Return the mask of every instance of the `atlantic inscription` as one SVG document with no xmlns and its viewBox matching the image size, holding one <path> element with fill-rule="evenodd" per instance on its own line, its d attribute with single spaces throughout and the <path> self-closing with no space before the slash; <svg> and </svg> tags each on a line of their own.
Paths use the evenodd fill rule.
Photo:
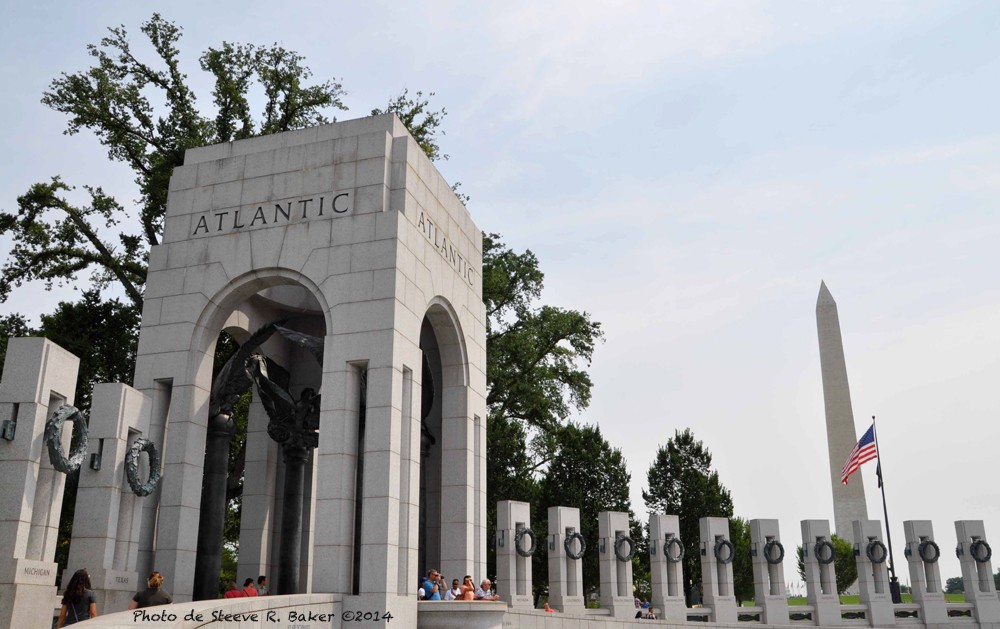
<svg viewBox="0 0 1000 629">
<path fill-rule="evenodd" d="M 475 276 L 475 270 L 461 254 L 449 239 L 447 234 L 427 216 L 423 210 L 419 215 L 417 226 L 442 257 L 447 261 L 469 286 L 474 286 Z"/>
<path fill-rule="evenodd" d="M 348 192 L 332 192 L 326 194 L 275 201 L 226 210 L 204 213 L 197 217 L 192 236 L 199 236 L 286 224 L 298 223 L 308 220 L 339 217 L 352 213 L 352 195 Z"/>
</svg>

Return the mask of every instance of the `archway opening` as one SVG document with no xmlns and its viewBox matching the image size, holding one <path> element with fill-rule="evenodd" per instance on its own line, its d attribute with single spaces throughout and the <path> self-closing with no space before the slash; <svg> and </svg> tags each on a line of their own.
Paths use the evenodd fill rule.
<svg viewBox="0 0 1000 629">
<path fill-rule="evenodd" d="M 216 598 L 233 579 L 241 586 L 245 579 L 266 576 L 272 591 L 299 593 L 309 581 L 312 495 L 314 484 L 313 451 L 318 440 L 319 395 L 322 379 L 322 342 L 327 330 L 323 309 L 309 289 L 297 284 L 264 287 L 236 302 L 223 322 L 215 348 L 198 536 L 194 594 L 196 600 Z"/>
</svg>

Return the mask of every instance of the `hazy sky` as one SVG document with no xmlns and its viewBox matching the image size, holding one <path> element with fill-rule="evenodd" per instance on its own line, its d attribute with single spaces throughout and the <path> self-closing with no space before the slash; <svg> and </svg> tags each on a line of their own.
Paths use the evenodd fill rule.
<svg viewBox="0 0 1000 629">
<path fill-rule="evenodd" d="M 942 551 L 942 577 L 957 576 L 954 519 L 985 519 L 989 539 L 1000 545 L 1000 493 L 996 462 L 1000 397 L 1000 222 L 996 208 L 1000 185 L 1000 4 L 985 2 L 730 2 L 285 3 L 243 2 L 172 2 L 162 13 L 184 27 L 183 62 L 207 111 L 211 91 L 196 66 L 202 50 L 225 41 L 281 44 L 302 53 L 318 78 L 338 77 L 348 91 L 346 118 L 364 115 L 404 88 L 437 92 L 433 102 L 448 109 L 440 170 L 472 197 L 470 209 L 481 230 L 500 233 L 511 247 L 535 251 L 546 274 L 545 302 L 587 311 L 603 324 L 608 339 L 594 354 L 594 401 L 579 419 L 598 424 L 631 465 L 633 508 L 645 516 L 640 491 L 657 447 L 686 426 L 711 449 L 723 483 L 732 491 L 738 516 L 779 518 L 786 547 L 800 542 L 799 520 L 833 515 L 814 307 L 821 279 L 826 281 L 839 306 L 858 435 L 877 414 L 898 574 L 907 583 L 902 520 L 931 518 Z M 89 66 L 85 45 L 99 40 L 109 25 L 124 24 L 139 43 L 139 24 L 151 14 L 145 3 L 7 3 L 0 21 L 2 157 L 0 207 L 9 212 L 30 184 L 60 173 L 71 185 L 100 185 L 126 203 L 138 196 L 127 168 L 110 163 L 92 135 L 62 136 L 66 118 L 38 103 L 53 77 Z M 56 295 L 27 287 L 0 308 L 33 316 L 52 310 Z M 883 519 L 872 463 L 865 466 L 870 518 Z M 798 579 L 789 560 L 788 581 Z"/>
</svg>

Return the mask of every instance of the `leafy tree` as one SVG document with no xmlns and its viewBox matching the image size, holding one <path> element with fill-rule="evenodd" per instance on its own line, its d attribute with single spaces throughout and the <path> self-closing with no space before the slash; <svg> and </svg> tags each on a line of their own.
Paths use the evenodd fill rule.
<svg viewBox="0 0 1000 629">
<path fill-rule="evenodd" d="M 831 539 L 835 552 L 834 567 L 838 594 L 843 594 L 858 580 L 857 566 L 853 546 L 851 542 L 832 534 Z M 800 577 L 805 582 L 804 558 L 802 546 L 797 546 L 797 564 Z"/>
<path fill-rule="evenodd" d="M 555 428 L 568 417 L 572 409 L 583 409 L 589 405 L 592 380 L 579 363 L 589 364 L 596 345 L 603 337 L 600 324 L 592 321 L 587 313 L 544 305 L 538 308 L 534 302 L 540 297 L 544 278 L 535 256 L 530 250 L 519 254 L 506 247 L 497 234 L 484 235 L 483 294 L 487 315 L 487 379 L 490 384 L 487 399 L 490 414 L 497 419 L 523 421 L 529 426 L 542 429 Z"/>
<path fill-rule="evenodd" d="M 948 578 L 945 585 L 945 593 L 949 594 L 964 593 L 964 579 L 960 576 Z"/>
<path fill-rule="evenodd" d="M 518 253 L 507 247 L 498 234 L 484 234 L 483 294 L 487 315 L 488 450 L 487 521 L 489 539 L 495 538 L 496 502 L 507 499 L 531 502 L 540 511 L 532 514 L 533 528 L 540 530 L 546 516 L 542 505 L 555 504 L 538 500 L 538 481 L 560 449 L 562 425 L 573 409 L 584 409 L 589 403 L 592 383 L 581 363 L 589 365 L 594 348 L 603 337 L 599 322 L 592 322 L 588 313 L 537 304 L 545 278 L 532 251 Z M 536 562 L 536 582 L 544 587 L 547 564 Z M 495 574 L 495 550 L 490 547 L 487 557 L 488 573 Z"/>
<path fill-rule="evenodd" d="M 99 187 L 85 186 L 90 202 L 75 205 L 69 199 L 70 186 L 56 176 L 50 182 L 34 184 L 18 201 L 18 213 L 0 213 L 0 233 L 9 233 L 15 244 L 0 276 L 0 298 L 6 299 L 12 289 L 26 281 L 43 280 L 47 285 L 75 283 L 87 269 L 97 289 L 116 282 L 137 308 L 141 306 L 148 247 L 159 242 L 166 205 L 168 183 L 174 167 L 182 165 L 186 148 L 299 128 L 329 121 L 324 111 L 343 109 L 341 85 L 333 79 L 310 86 L 311 73 L 300 55 L 276 45 L 265 47 L 224 43 L 219 49 L 209 48 L 201 57 L 201 68 L 214 77 L 215 116 L 202 116 L 180 66 L 181 28 L 155 14 L 140 29 L 152 45 L 157 57 L 151 63 L 137 58 L 124 27 L 111 28 L 99 44 L 87 46 L 95 64 L 86 70 L 55 78 L 42 98 L 43 104 L 68 116 L 67 135 L 89 129 L 107 149 L 110 160 L 123 162 L 135 172 L 140 195 L 137 211 L 141 232 L 121 231 L 111 238 L 104 235 L 135 216 Z M 263 91 L 264 109 L 258 121 L 251 116 L 249 90 L 256 82 Z"/>
<path fill-rule="evenodd" d="M 730 493 L 721 483 L 716 472 L 711 470 L 711 453 L 695 438 L 689 428 L 675 433 L 665 446 L 659 448 L 653 463 L 647 473 L 648 490 L 643 490 L 643 499 L 650 513 L 675 514 L 679 516 L 680 535 L 686 551 L 683 566 L 685 595 L 690 605 L 692 587 L 700 587 L 701 580 L 699 519 L 703 517 L 733 517 L 733 506 Z"/>
<path fill-rule="evenodd" d="M 580 508 L 581 532 L 586 540 L 588 549 L 583 559 L 583 576 L 585 587 L 593 588 L 600 583 L 598 551 L 598 513 L 602 511 L 620 511 L 629 513 L 631 537 L 639 543 L 643 540 L 642 529 L 636 522 L 631 510 L 629 495 L 630 474 L 625 460 L 620 450 L 611 446 L 604 438 L 599 427 L 571 423 L 559 430 L 559 448 L 541 482 L 541 504 L 547 506 L 571 506 Z"/>
</svg>

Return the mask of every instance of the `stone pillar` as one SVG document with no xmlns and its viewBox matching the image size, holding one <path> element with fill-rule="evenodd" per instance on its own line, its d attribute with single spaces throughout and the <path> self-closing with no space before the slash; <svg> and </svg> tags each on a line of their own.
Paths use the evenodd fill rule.
<svg viewBox="0 0 1000 629">
<path fill-rule="evenodd" d="M 548 508 L 549 545 L 548 550 L 549 586 L 549 605 L 565 613 L 574 613 L 583 614 L 585 609 L 582 573 L 582 559 L 573 559 L 565 549 L 566 539 L 580 532 L 580 517 L 578 508 L 555 506 Z M 570 542 L 571 553 L 580 554 L 585 548 L 585 542 L 581 538 Z"/>
<path fill-rule="evenodd" d="M 60 404 L 73 404 L 79 360 L 67 351 L 43 338 L 11 338 L 8 344 L 0 393 L 0 421 L 10 421 L 0 443 L 0 551 L 0 626 L 11 627 L 50 626 L 56 592 L 55 583 L 57 566 L 54 557 L 65 476 L 52 467 L 43 439 L 46 419 Z M 67 421 L 63 431 L 62 448 L 68 452 L 73 424 Z"/>
<path fill-rule="evenodd" d="M 137 498 L 125 480 L 125 457 L 131 440 L 138 438 L 139 433 L 131 429 L 150 412 L 151 403 L 148 397 L 129 386 L 119 383 L 95 385 L 89 423 L 91 452 L 99 455 L 99 469 L 95 470 L 90 464 L 90 456 L 81 468 L 74 514 L 73 536 L 65 575 L 82 568 L 87 568 L 103 614 L 127 609 L 133 595 L 145 586 L 135 568 L 136 546 L 119 549 L 119 539 L 131 540 Z M 154 444 L 159 451 L 163 444 Z"/>
<path fill-rule="evenodd" d="M 986 539 L 983 521 L 979 520 L 955 521 L 958 544 L 956 550 L 961 566 L 963 580 L 965 585 L 965 601 L 973 603 L 976 619 L 981 625 L 1000 622 L 1000 605 L 994 583 L 992 563 L 987 557 L 991 554 L 989 545 Z"/>
<path fill-rule="evenodd" d="M 517 534 L 524 529 L 530 529 L 530 504 L 525 502 L 507 501 L 499 501 L 497 508 L 497 577 L 500 583 L 499 592 L 500 598 L 513 608 L 533 609 L 532 574 L 531 557 L 522 557 L 518 551 Z M 525 534 L 520 543 L 521 550 L 528 551 L 534 542 Z"/>
<path fill-rule="evenodd" d="M 609 609 L 615 618 L 633 618 L 635 613 L 632 578 L 632 561 L 620 561 L 616 555 L 616 547 L 620 555 L 631 556 L 634 552 L 634 543 L 629 536 L 630 532 L 628 514 L 623 512 L 600 512 L 598 516 L 599 536 L 598 546 L 600 573 L 600 601 L 602 609 Z"/>
<path fill-rule="evenodd" d="M 708 517 L 699 519 L 703 599 L 705 606 L 713 608 L 712 623 L 737 623 L 737 605 L 734 593 L 732 562 L 734 555 L 734 549 L 729 538 L 729 526 L 727 518 Z"/>
<path fill-rule="evenodd" d="M 755 519 L 750 521 L 752 562 L 753 566 L 755 598 L 756 605 L 763 608 L 763 624 L 782 625 L 789 623 L 789 612 L 785 588 L 785 581 L 783 569 L 783 560 L 786 550 L 781 542 L 778 521 L 774 519 Z"/>
<path fill-rule="evenodd" d="M 906 545 L 904 553 L 908 562 L 913 602 L 921 605 L 920 617 L 925 625 L 948 624 L 948 618 L 938 561 L 941 551 L 934 540 L 932 522 L 911 520 L 903 522 Z"/>
<path fill-rule="evenodd" d="M 651 585 L 652 593 L 651 608 L 659 610 L 658 618 L 686 623 L 687 611 L 683 579 L 683 541 L 680 537 L 679 517 L 675 515 L 650 514 L 649 522 Z"/>
<path fill-rule="evenodd" d="M 895 615 L 889 587 L 888 572 L 888 550 L 883 541 L 880 520 L 856 520 L 853 524 L 854 548 L 857 565 L 860 602 L 869 608 L 868 618 L 872 626 L 883 626 L 895 624 Z"/>
<path fill-rule="evenodd" d="M 825 520 L 802 520 L 801 524 L 805 578 L 808 604 L 815 608 L 813 623 L 822 626 L 840 625 L 842 619 L 834 565 L 836 554 L 832 543 L 829 522 Z"/>
</svg>

